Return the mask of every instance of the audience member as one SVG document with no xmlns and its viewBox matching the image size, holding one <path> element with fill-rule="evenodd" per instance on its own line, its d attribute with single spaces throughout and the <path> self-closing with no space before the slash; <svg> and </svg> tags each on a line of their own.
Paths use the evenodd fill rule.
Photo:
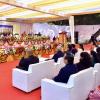
<svg viewBox="0 0 100 100">
<path fill-rule="evenodd" d="M 31 50 L 27 50 L 26 52 L 28 57 L 26 58 L 24 57 L 25 53 L 24 51 L 22 54 L 23 56 L 19 63 L 19 67 L 18 65 L 17 68 L 28 71 L 29 65 L 32 64 L 39 63 L 39 59 L 35 56 L 33 56 L 33 54 Z"/>
<path fill-rule="evenodd" d="M 75 55 L 77 52 L 76 45 L 74 44 L 72 44 L 72 51 L 71 52 Z"/>
<path fill-rule="evenodd" d="M 61 47 L 60 47 L 56 49 L 58 50 L 57 51 L 54 55 L 52 59 L 54 59 L 55 62 L 59 61 L 58 60 L 58 58 L 60 58 L 64 56 L 64 54 L 61 50 Z"/>
<path fill-rule="evenodd" d="M 72 45 L 70 44 L 68 44 L 68 47 L 66 53 L 72 53 Z"/>
<path fill-rule="evenodd" d="M 23 67 L 26 62 L 26 51 L 23 51 L 22 53 L 22 57 L 20 61 L 19 62 L 19 66 L 18 64 L 17 68 L 25 70 L 24 69 Z"/>
<path fill-rule="evenodd" d="M 78 52 L 77 51 L 75 44 L 68 44 L 67 54 L 68 53 L 73 53 L 74 55 Z"/>
<path fill-rule="evenodd" d="M 79 44 L 79 49 L 78 47 L 77 52 L 74 57 L 76 57 L 74 59 L 76 64 L 77 62 L 78 64 L 80 57 L 80 55 L 84 50 L 83 44 Z"/>
<path fill-rule="evenodd" d="M 96 52 L 97 46 L 93 45 L 91 46 L 93 46 L 92 49 L 92 50 Z"/>
<path fill-rule="evenodd" d="M 91 53 L 92 59 L 92 64 L 93 66 L 99 61 L 97 59 L 97 55 L 95 51 L 91 50 L 90 55 Z"/>
<path fill-rule="evenodd" d="M 70 76 L 71 75 L 76 73 L 77 72 L 77 68 L 75 64 L 73 64 L 74 58 L 73 54 L 68 54 L 67 52 L 67 54 L 64 58 L 64 63 L 66 64 L 65 67 L 61 69 L 59 73 L 54 79 L 54 81 L 58 82 L 67 83 Z"/>
<path fill-rule="evenodd" d="M 100 63 L 100 47 L 97 47 L 96 51 L 97 53 L 97 61 L 98 59 L 97 63 Z"/>
<path fill-rule="evenodd" d="M 92 62 L 91 57 L 87 52 L 82 52 L 80 55 L 80 62 L 76 64 L 77 66 L 78 71 L 80 71 L 88 68 L 92 66 Z"/>
<path fill-rule="evenodd" d="M 84 47 L 83 44 L 79 44 L 79 49 L 83 51 L 84 51 Z"/>
<path fill-rule="evenodd" d="M 92 34 L 91 39 L 91 43 L 92 41 L 93 45 L 97 46 L 97 42 L 96 44 L 97 40 L 94 34 Z"/>
</svg>

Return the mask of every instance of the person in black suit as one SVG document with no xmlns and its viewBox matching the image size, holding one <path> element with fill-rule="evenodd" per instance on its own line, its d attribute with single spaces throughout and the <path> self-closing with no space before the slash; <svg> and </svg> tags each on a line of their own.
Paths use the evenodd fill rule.
<svg viewBox="0 0 100 100">
<path fill-rule="evenodd" d="M 73 54 L 68 54 L 67 52 L 67 54 L 64 58 L 64 63 L 66 64 L 65 67 L 62 68 L 59 73 L 54 79 L 54 81 L 58 82 L 67 83 L 70 76 L 71 75 L 77 73 L 77 68 L 75 64 L 73 64 L 74 60 L 74 58 Z"/>
<path fill-rule="evenodd" d="M 80 62 L 76 64 L 78 71 L 79 71 L 92 67 L 92 60 L 90 55 L 86 52 L 82 52 L 80 55 Z"/>
<path fill-rule="evenodd" d="M 27 50 L 27 52 L 26 52 L 28 56 L 27 58 L 23 57 L 25 56 L 23 53 L 23 56 L 19 63 L 20 64 L 16 67 L 23 70 L 28 71 L 29 65 L 32 64 L 39 63 L 39 59 L 35 56 L 33 56 L 33 54 L 31 50 Z"/>
<path fill-rule="evenodd" d="M 95 64 L 98 63 L 97 54 L 95 51 L 91 50 L 90 52 L 92 59 L 92 66 L 94 67 Z"/>
<path fill-rule="evenodd" d="M 72 44 L 72 52 L 74 55 L 79 51 L 76 49 L 76 45 L 74 44 Z"/>
<path fill-rule="evenodd" d="M 67 53 L 71 53 L 75 55 L 78 51 L 76 48 L 75 44 L 68 44 L 68 48 L 66 52 Z"/>
<path fill-rule="evenodd" d="M 68 47 L 66 53 L 72 53 L 72 44 L 68 44 Z"/>
<path fill-rule="evenodd" d="M 97 40 L 95 36 L 94 37 L 94 33 L 91 37 L 91 41 L 93 44 L 93 45 L 97 46 L 96 41 L 97 43 Z"/>
<path fill-rule="evenodd" d="M 25 64 L 26 62 L 26 51 L 23 51 L 22 53 L 22 57 L 20 61 L 19 60 L 19 65 L 15 68 L 23 69 L 24 71 L 24 65 L 27 65 Z"/>
<path fill-rule="evenodd" d="M 52 59 L 54 59 L 55 62 L 59 61 L 58 60 L 58 58 L 60 58 L 64 56 L 64 53 L 62 52 L 60 46 L 58 49 L 57 47 L 57 51 L 54 55 Z"/>
<path fill-rule="evenodd" d="M 96 51 L 97 53 L 97 63 L 100 63 L 100 47 L 97 47 Z"/>
</svg>

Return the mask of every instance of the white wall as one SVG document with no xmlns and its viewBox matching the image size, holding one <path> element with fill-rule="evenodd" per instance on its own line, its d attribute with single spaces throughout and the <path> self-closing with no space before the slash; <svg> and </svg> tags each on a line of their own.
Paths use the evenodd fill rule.
<svg viewBox="0 0 100 100">
<path fill-rule="evenodd" d="M 60 32 L 64 31 L 69 32 L 70 30 L 69 26 L 53 25 L 51 25 L 47 23 L 34 23 L 33 26 L 33 32 L 36 34 L 40 33 L 39 32 L 43 35 L 51 36 L 50 37 L 52 40 L 54 36 L 58 36 Z"/>
<path fill-rule="evenodd" d="M 32 31 L 32 24 L 30 24 L 20 23 L 20 33 L 26 32 L 27 33 L 31 33 Z"/>
</svg>

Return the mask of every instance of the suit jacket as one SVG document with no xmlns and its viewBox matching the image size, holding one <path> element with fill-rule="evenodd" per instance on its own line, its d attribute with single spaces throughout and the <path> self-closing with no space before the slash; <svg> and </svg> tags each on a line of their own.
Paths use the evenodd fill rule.
<svg viewBox="0 0 100 100">
<path fill-rule="evenodd" d="M 64 53 L 61 51 L 59 51 L 53 56 L 52 60 L 53 58 L 56 63 L 58 61 L 58 57 L 59 58 L 64 56 Z"/>
<path fill-rule="evenodd" d="M 19 65 L 17 68 L 28 71 L 29 65 L 32 64 L 39 63 L 39 59 L 36 57 L 32 55 L 28 58 L 24 58 L 24 57 L 20 60 Z"/>
<path fill-rule="evenodd" d="M 61 69 L 59 73 L 54 79 L 54 81 L 58 82 L 67 83 L 70 76 L 71 75 L 77 73 L 77 67 L 73 64 L 68 64 L 63 68 Z"/>
<path fill-rule="evenodd" d="M 73 48 L 75 49 L 71 49 L 73 50 L 71 51 L 74 55 L 78 52 L 76 48 Z"/>
<path fill-rule="evenodd" d="M 92 62 L 91 64 L 83 62 L 80 62 L 76 64 L 78 72 L 82 70 L 86 69 L 92 66 Z"/>
<path fill-rule="evenodd" d="M 100 53 L 97 53 L 97 63 L 100 63 Z"/>
</svg>

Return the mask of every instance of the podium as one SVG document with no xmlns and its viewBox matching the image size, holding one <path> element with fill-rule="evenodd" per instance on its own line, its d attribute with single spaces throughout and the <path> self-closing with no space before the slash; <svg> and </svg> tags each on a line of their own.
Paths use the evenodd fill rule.
<svg viewBox="0 0 100 100">
<path fill-rule="evenodd" d="M 62 44 L 63 46 L 63 51 L 66 51 L 67 47 L 67 33 L 66 32 L 63 32 L 59 33 L 59 35 L 58 42 Z"/>
</svg>

